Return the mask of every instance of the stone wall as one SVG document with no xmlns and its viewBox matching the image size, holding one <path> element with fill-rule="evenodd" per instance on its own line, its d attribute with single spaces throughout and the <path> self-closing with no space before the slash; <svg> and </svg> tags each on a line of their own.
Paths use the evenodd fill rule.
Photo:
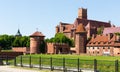
<svg viewBox="0 0 120 72">
<path fill-rule="evenodd" d="M 70 48 L 68 44 L 62 43 L 47 43 L 47 53 L 50 54 L 66 54 L 70 53 Z"/>
<path fill-rule="evenodd" d="M 28 47 L 14 47 L 11 49 L 15 52 L 21 52 L 26 53 L 30 53 L 30 48 Z"/>
</svg>

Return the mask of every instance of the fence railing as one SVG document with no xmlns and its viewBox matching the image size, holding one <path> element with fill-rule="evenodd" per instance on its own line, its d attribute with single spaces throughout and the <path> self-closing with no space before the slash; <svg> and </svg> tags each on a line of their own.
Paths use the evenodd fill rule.
<svg viewBox="0 0 120 72">
<path fill-rule="evenodd" d="M 11 60 L 11 58 L 6 56 L 7 57 L 1 58 L 0 57 L 0 61 L 3 61 L 5 65 L 6 63 L 8 66 L 8 64 L 16 66 L 27 67 L 31 68 L 35 67 L 41 69 L 50 69 L 51 71 L 56 70 L 63 70 L 63 72 L 75 71 L 76 72 L 84 72 L 88 71 L 93 72 L 119 72 L 120 67 L 119 66 L 120 61 L 117 60 L 113 61 L 97 60 L 96 59 L 92 60 L 83 60 L 79 58 L 78 59 L 66 58 L 56 58 L 48 57 L 50 58 L 40 57 L 24 56 L 20 56 L 13 59 L 15 60 Z"/>
</svg>

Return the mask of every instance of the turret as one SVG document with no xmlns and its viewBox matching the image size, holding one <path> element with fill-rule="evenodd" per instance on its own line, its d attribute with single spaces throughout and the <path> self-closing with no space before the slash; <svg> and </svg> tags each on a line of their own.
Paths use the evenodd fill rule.
<svg viewBox="0 0 120 72">
<path fill-rule="evenodd" d="M 37 31 L 35 32 L 31 35 L 30 36 L 30 53 L 32 54 L 36 54 L 40 53 L 40 45 L 43 43 L 44 39 L 45 36 L 40 32 Z"/>
<path fill-rule="evenodd" d="M 86 32 L 84 27 L 83 24 L 79 24 L 76 30 L 76 37 L 75 42 L 76 54 L 85 53 L 86 51 L 86 44 L 87 36 L 87 32 Z"/>
</svg>

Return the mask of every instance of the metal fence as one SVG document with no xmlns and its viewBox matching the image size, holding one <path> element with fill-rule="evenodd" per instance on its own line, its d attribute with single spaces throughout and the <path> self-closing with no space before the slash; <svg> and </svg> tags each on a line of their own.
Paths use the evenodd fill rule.
<svg viewBox="0 0 120 72">
<path fill-rule="evenodd" d="M 95 72 L 120 72 L 119 70 L 120 68 L 118 65 L 119 65 L 120 61 L 117 60 L 113 61 L 97 60 L 96 59 L 92 60 L 84 60 L 77 58 L 79 59 L 65 58 L 55 58 L 49 57 L 51 58 L 40 57 L 24 56 L 20 56 L 11 60 L 11 58 L 6 56 L 7 57 L 1 58 L 0 57 L 0 61 L 3 61 L 5 65 L 6 63 L 8 66 L 8 64 L 16 66 L 26 67 L 33 68 L 46 69 L 50 69 L 51 71 L 56 70 L 60 70 L 64 72 L 88 72 L 86 71 Z"/>
</svg>

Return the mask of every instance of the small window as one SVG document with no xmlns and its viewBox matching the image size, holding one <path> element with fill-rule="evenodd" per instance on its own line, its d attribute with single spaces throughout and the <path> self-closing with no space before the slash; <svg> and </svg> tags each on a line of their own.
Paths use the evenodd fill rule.
<svg viewBox="0 0 120 72">
<path fill-rule="evenodd" d="M 111 44 L 111 42 L 108 42 L 108 44 Z"/>
<path fill-rule="evenodd" d="M 92 43 L 95 44 L 97 42 Z"/>
<path fill-rule="evenodd" d="M 100 44 L 100 42 L 97 43 Z"/>
<path fill-rule="evenodd" d="M 99 49 L 99 47 L 96 48 Z"/>
<path fill-rule="evenodd" d="M 99 54 L 99 52 L 96 53 Z"/>
<path fill-rule="evenodd" d="M 88 43 L 91 44 L 91 43 L 92 42 Z"/>
<path fill-rule="evenodd" d="M 105 49 L 105 47 L 102 48 Z"/>
<path fill-rule="evenodd" d="M 105 45 L 107 42 L 104 42 Z"/>
</svg>

